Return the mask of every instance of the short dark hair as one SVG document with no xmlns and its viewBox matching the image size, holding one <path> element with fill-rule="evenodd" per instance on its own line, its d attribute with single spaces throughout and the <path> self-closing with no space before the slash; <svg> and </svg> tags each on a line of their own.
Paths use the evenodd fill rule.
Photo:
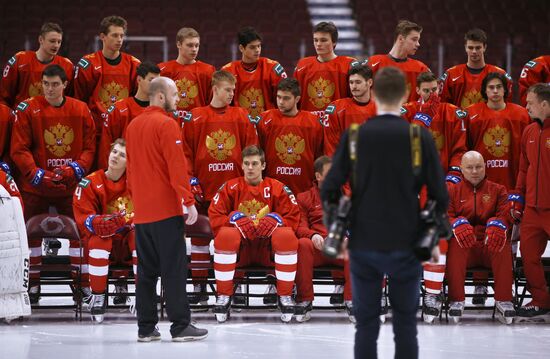
<svg viewBox="0 0 550 359">
<path fill-rule="evenodd" d="M 332 163 L 332 161 L 331 157 L 325 155 L 318 157 L 314 162 L 314 173 L 318 173 L 322 174 L 324 166 L 327 164 Z"/>
<path fill-rule="evenodd" d="M 537 97 L 537 98 L 540 102 L 545 101 L 550 105 L 550 85 L 546 83 L 539 83 L 532 85 L 527 91 L 527 93 L 534 93 Z"/>
<path fill-rule="evenodd" d="M 240 30 L 237 34 L 238 43 L 244 47 L 245 47 L 250 43 L 254 41 L 258 40 L 261 42 L 263 41 L 262 37 L 253 27 L 249 26 L 240 29 Z"/>
<path fill-rule="evenodd" d="M 430 82 L 437 81 L 438 77 L 437 79 L 436 75 L 429 71 L 425 72 L 423 72 L 418 75 L 416 81 L 416 86 L 419 88 L 422 83 L 426 82 Z"/>
<path fill-rule="evenodd" d="M 122 138 L 117 138 L 112 144 L 111 142 L 110 150 L 112 151 L 115 145 L 117 145 L 117 144 L 121 146 L 126 147 L 126 141 L 125 139 L 121 137 Z"/>
<path fill-rule="evenodd" d="M 242 151 L 242 159 L 244 160 L 245 157 L 254 156 L 258 155 L 260 158 L 262 164 L 265 163 L 265 154 L 263 150 L 257 145 L 252 145 L 245 147 Z"/>
<path fill-rule="evenodd" d="M 43 37 L 46 33 L 51 32 L 55 32 L 60 34 L 64 34 L 63 33 L 61 26 L 59 24 L 51 22 L 45 22 L 41 27 L 39 35 Z"/>
<path fill-rule="evenodd" d="M 507 99 L 509 93 L 508 84 L 508 79 L 507 79 L 505 74 L 497 72 L 489 72 L 482 81 L 481 88 L 481 94 L 484 100 L 487 101 L 488 99 L 486 88 L 489 82 L 494 79 L 499 79 L 501 82 L 504 88 L 504 99 Z"/>
<path fill-rule="evenodd" d="M 141 64 L 137 67 L 136 72 L 139 77 L 144 78 L 150 73 L 157 74 L 160 74 L 160 68 L 155 64 L 151 62 L 146 61 L 146 62 L 139 63 Z"/>
<path fill-rule="evenodd" d="M 348 72 L 348 80 L 350 75 L 358 75 L 362 76 L 365 80 L 368 80 L 373 78 L 373 74 L 372 70 L 369 66 L 365 64 L 366 65 L 360 65 L 351 67 Z"/>
<path fill-rule="evenodd" d="M 59 65 L 55 64 L 50 64 L 52 65 L 48 65 L 43 71 L 42 74 L 42 78 L 45 77 L 52 77 L 59 76 L 62 82 L 68 81 L 67 80 L 67 75 L 64 69 Z"/>
<path fill-rule="evenodd" d="M 410 32 L 415 31 L 421 33 L 423 29 L 421 26 L 415 23 L 408 20 L 399 20 L 397 25 L 396 26 L 394 36 L 395 34 L 395 40 L 397 39 L 399 35 L 406 37 Z"/>
<path fill-rule="evenodd" d="M 115 15 L 111 15 L 106 17 L 101 20 L 100 25 L 100 33 L 107 35 L 109 32 L 109 27 L 112 26 L 123 27 L 125 34 L 127 30 L 127 22 L 123 17 Z"/>
<path fill-rule="evenodd" d="M 401 101 L 405 96 L 407 90 L 406 85 L 406 81 L 404 73 L 399 68 L 389 66 L 391 67 L 385 67 L 376 73 L 373 86 L 375 98 L 380 102 L 387 104 L 395 104 Z"/>
<path fill-rule="evenodd" d="M 283 78 L 279 83 L 277 87 L 278 92 L 279 91 L 286 91 L 291 92 L 294 97 L 300 96 L 301 95 L 301 91 L 299 83 L 295 78 Z"/>
<path fill-rule="evenodd" d="M 467 41 L 474 41 L 483 43 L 485 46 L 487 43 L 487 37 L 486 33 L 482 29 L 476 28 L 472 29 L 471 29 L 467 32 L 466 33 L 464 37 L 464 43 L 466 44 Z"/>
<path fill-rule="evenodd" d="M 332 22 L 327 22 L 323 21 L 315 25 L 313 29 L 313 33 L 321 32 L 328 33 L 330 34 L 332 42 L 335 43 L 338 41 L 338 31 L 336 25 Z"/>
</svg>

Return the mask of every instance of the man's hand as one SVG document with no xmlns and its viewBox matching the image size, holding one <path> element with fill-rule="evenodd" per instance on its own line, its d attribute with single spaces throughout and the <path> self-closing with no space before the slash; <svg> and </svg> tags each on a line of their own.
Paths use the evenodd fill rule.
<svg viewBox="0 0 550 359">
<path fill-rule="evenodd" d="M 282 218 L 279 214 L 275 212 L 269 213 L 259 221 L 258 227 L 256 231 L 257 237 L 262 238 L 269 238 L 278 226 L 282 226 L 283 222 Z"/>
<path fill-rule="evenodd" d="M 91 215 L 87 217 L 84 224 L 88 231 L 101 237 L 108 237 L 114 235 L 125 227 L 126 223 L 125 217 L 120 213 L 114 213 L 116 214 L 102 215 Z"/>
<path fill-rule="evenodd" d="M 504 247 L 506 243 L 506 236 L 507 226 L 500 220 L 495 217 L 491 217 L 487 223 L 486 232 L 486 244 L 489 251 L 494 252 L 501 252 Z"/>
<path fill-rule="evenodd" d="M 508 197 L 508 201 L 511 219 L 516 223 L 520 222 L 523 214 L 525 202 L 524 198 L 521 194 L 517 193 L 510 193 Z"/>
<path fill-rule="evenodd" d="M 474 233 L 473 228 L 467 219 L 463 217 L 458 217 L 452 225 L 454 235 L 458 243 L 461 248 L 470 248 L 474 246 L 476 242 L 476 238 Z"/>
<path fill-rule="evenodd" d="M 441 102 L 439 97 L 437 93 L 432 93 L 428 99 L 428 100 L 423 103 L 420 107 L 420 112 L 421 112 L 429 116 L 433 119 L 433 117 L 437 114 L 437 110 Z"/>
<path fill-rule="evenodd" d="M 58 175 L 53 172 L 39 168 L 37 168 L 32 177 L 30 181 L 31 185 L 39 188 L 45 192 L 52 192 L 66 191 L 67 189 L 66 185 L 61 183 L 62 176 Z"/>
<path fill-rule="evenodd" d="M 201 205 L 204 201 L 204 194 L 198 178 L 194 177 L 191 177 L 189 181 L 191 189 L 192 194 L 193 194 L 196 201 Z"/>
<path fill-rule="evenodd" d="M 314 248 L 321 251 L 323 247 L 325 239 L 320 235 L 318 234 L 314 234 L 311 238 Z"/>
<path fill-rule="evenodd" d="M 190 225 L 192 225 L 197 221 L 198 217 L 198 212 L 194 204 L 193 206 L 185 207 L 188 215 L 186 221 L 185 219 L 185 224 Z"/>
<path fill-rule="evenodd" d="M 229 222 L 235 226 L 241 233 L 242 236 L 246 239 L 252 240 L 256 238 L 256 229 L 251 219 L 242 212 L 236 211 L 232 211 L 229 217 Z"/>
</svg>

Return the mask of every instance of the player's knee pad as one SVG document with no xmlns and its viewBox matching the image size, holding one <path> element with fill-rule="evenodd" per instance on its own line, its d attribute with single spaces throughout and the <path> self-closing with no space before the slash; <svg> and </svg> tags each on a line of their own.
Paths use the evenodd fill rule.
<svg viewBox="0 0 550 359">
<path fill-rule="evenodd" d="M 278 252 L 298 252 L 299 242 L 292 228 L 288 227 L 280 227 L 275 230 L 272 235 L 271 240 L 272 247 L 273 251 Z"/>
<path fill-rule="evenodd" d="M 241 240 L 241 234 L 238 229 L 231 227 L 222 227 L 216 236 L 214 240 L 214 249 L 221 251 L 233 252 L 237 252 L 240 246 Z"/>
</svg>

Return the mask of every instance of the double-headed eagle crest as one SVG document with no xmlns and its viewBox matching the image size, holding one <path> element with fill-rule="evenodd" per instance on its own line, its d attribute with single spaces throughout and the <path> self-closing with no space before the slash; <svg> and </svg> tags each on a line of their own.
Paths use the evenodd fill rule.
<svg viewBox="0 0 550 359">
<path fill-rule="evenodd" d="M 68 126 L 64 126 L 59 123 L 58 124 L 49 128 L 44 131 L 44 139 L 46 144 L 46 148 L 56 157 L 63 157 L 67 152 L 71 151 L 71 145 L 74 140 L 74 133 L 73 129 Z"/>
<path fill-rule="evenodd" d="M 134 211 L 133 203 L 129 197 L 125 196 L 120 196 L 107 204 L 107 209 L 106 213 L 108 214 L 119 213 L 124 210 L 126 220 L 130 220 L 133 216 L 133 209 Z"/>
<path fill-rule="evenodd" d="M 117 101 L 128 97 L 129 93 L 128 89 L 122 85 L 113 81 L 101 87 L 98 93 L 99 98 L 104 108 L 107 109 Z"/>
<path fill-rule="evenodd" d="M 184 78 L 181 79 L 176 81 L 176 84 L 180 98 L 177 104 L 177 108 L 186 108 L 191 105 L 195 104 L 195 97 L 197 97 L 199 91 L 197 86 L 195 82 L 191 80 Z"/>
<path fill-rule="evenodd" d="M 265 106 L 264 101 L 263 94 L 261 90 L 256 88 L 251 88 L 239 95 L 239 105 L 247 110 L 252 117 L 257 116 L 265 110 Z"/>
<path fill-rule="evenodd" d="M 209 154 L 215 159 L 221 161 L 225 160 L 232 155 L 232 151 L 236 145 L 236 137 L 230 133 L 220 129 L 217 131 L 213 132 L 206 136 L 206 146 Z"/>
<path fill-rule="evenodd" d="M 332 97 L 335 92 L 335 84 L 329 80 L 325 80 L 325 79 L 321 77 L 315 81 L 309 83 L 307 88 L 309 100 L 315 107 L 319 109 L 323 109 L 332 101 Z"/>
<path fill-rule="evenodd" d="M 470 91 L 465 93 L 462 98 L 460 107 L 464 109 L 471 105 L 484 101 L 482 96 L 481 93 L 474 89 Z"/>
<path fill-rule="evenodd" d="M 238 207 L 238 211 L 242 212 L 246 215 L 252 220 L 255 225 L 257 225 L 260 219 L 264 217 L 270 212 L 269 206 L 254 199 L 253 200 L 241 202 Z"/>
<path fill-rule="evenodd" d="M 275 148 L 278 156 L 285 164 L 292 165 L 301 159 L 301 155 L 305 149 L 305 140 L 299 136 L 291 133 L 285 135 L 277 137 L 275 141 Z"/>
<path fill-rule="evenodd" d="M 501 157 L 508 153 L 511 140 L 510 137 L 510 132 L 505 128 L 503 128 L 498 125 L 488 130 L 487 130 L 483 136 L 483 142 L 488 150 L 493 156 L 497 157 Z"/>
</svg>

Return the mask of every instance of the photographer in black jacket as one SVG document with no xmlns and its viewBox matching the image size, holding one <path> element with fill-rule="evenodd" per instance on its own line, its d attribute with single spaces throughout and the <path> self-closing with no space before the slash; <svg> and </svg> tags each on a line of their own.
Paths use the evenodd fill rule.
<svg viewBox="0 0 550 359">
<path fill-rule="evenodd" d="M 321 195 L 329 223 L 341 196 L 340 187 L 350 179 L 353 193 L 349 227 L 350 231 L 349 251 L 352 280 L 354 312 L 357 320 L 355 342 L 355 358 L 376 358 L 381 296 L 380 285 L 385 273 L 389 278 L 389 296 L 393 312 L 393 326 L 396 347 L 395 358 L 418 358 L 418 348 L 416 322 L 416 314 L 419 302 L 419 292 L 422 267 L 413 250 L 418 241 L 420 229 L 419 214 L 420 208 L 418 196 L 422 186 L 427 185 L 428 198 L 436 201 L 436 213 L 443 216 L 447 208 L 448 196 L 435 144 L 428 130 L 420 127 L 417 151 L 411 149 L 412 137 L 410 124 L 400 117 L 400 107 L 406 96 L 405 76 L 399 69 L 388 67 L 378 72 L 374 81 L 374 96 L 378 115 L 359 127 L 356 136 L 352 135 L 351 140 L 357 142 L 355 162 L 350 159 L 350 131 L 345 132 L 333 157 L 333 165 L 322 186 Z M 413 174 L 413 155 L 418 155 L 416 163 L 422 163 L 418 173 Z M 438 256 L 436 245 L 433 254 L 434 258 Z"/>
</svg>

